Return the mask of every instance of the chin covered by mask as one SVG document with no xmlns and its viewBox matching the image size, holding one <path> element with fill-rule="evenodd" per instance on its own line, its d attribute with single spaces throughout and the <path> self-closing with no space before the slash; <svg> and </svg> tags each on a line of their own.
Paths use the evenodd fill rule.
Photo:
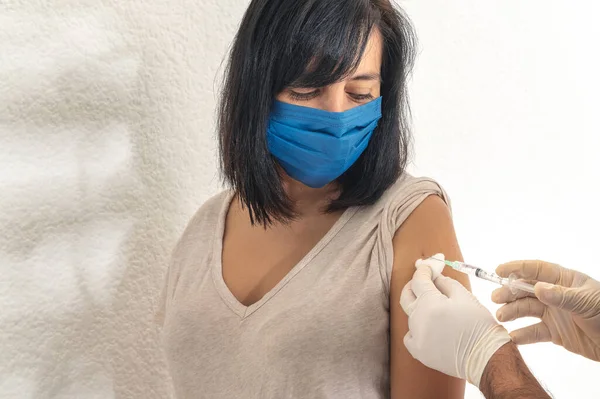
<svg viewBox="0 0 600 399">
<path fill-rule="evenodd" d="M 381 116 L 381 97 L 368 103 L 343 112 L 333 112 L 290 104 L 276 101 L 270 116 L 267 137 L 269 150 L 289 176 L 312 188 L 320 188 L 335 180 L 350 168 L 365 150 Z"/>
</svg>

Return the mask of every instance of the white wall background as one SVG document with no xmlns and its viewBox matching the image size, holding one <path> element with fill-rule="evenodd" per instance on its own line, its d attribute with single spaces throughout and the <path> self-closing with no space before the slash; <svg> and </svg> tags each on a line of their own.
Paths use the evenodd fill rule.
<svg viewBox="0 0 600 399">
<path fill-rule="evenodd" d="M 192 212 L 219 188 L 214 135 L 215 77 L 248 0 L 72 0 L 0 0 L 0 327 L 0 398 L 168 398 L 171 387 L 158 346 L 158 332 L 150 320 L 169 252 Z M 598 248 L 600 213 L 596 204 L 600 174 L 597 104 L 600 63 L 596 55 L 600 29 L 595 22 L 600 6 L 594 1 L 483 1 L 405 0 L 401 3 L 416 24 L 421 50 L 412 84 L 415 137 L 415 162 L 411 171 L 439 179 L 452 196 L 456 228 L 466 260 L 488 267 L 514 258 L 540 258 L 555 261 L 600 278 L 600 270 L 590 252 Z M 535 375 L 559 398 L 598 398 L 600 390 L 593 378 L 600 375 L 600 366 L 546 343 L 521 349 Z M 474 282 L 474 292 L 489 306 L 490 285 Z M 470 387 L 467 398 L 481 397 Z"/>
<path fill-rule="evenodd" d="M 547 259 L 580 270 L 600 280 L 600 263 L 590 254 L 599 248 L 600 235 L 595 227 L 600 223 L 600 209 L 597 204 L 600 179 L 600 123 L 596 109 L 600 83 L 600 59 L 597 53 L 600 28 L 595 17 L 599 15 L 600 3 L 592 1 L 479 1 L 407 0 L 401 3 L 416 25 L 421 49 L 412 84 L 412 101 L 415 131 L 415 173 L 436 177 L 448 190 L 453 202 L 455 224 L 465 259 L 473 263 L 493 269 L 496 264 L 513 259 Z M 521 347 L 524 358 L 538 379 L 558 398 L 600 398 L 600 364 L 575 356 L 551 344 Z M 489 299 L 490 285 L 485 282 L 473 282 L 474 293 L 493 311 L 497 308 Z M 512 329 L 539 321 L 532 319 L 525 322 L 506 323 Z M 480 395 L 472 386 L 466 397 L 476 398 Z"/>
<path fill-rule="evenodd" d="M 152 313 L 165 272 L 167 256 L 193 211 L 218 188 L 213 135 L 214 76 L 244 7 L 236 1 L 146 0 L 0 0 L 0 399 L 56 398 L 93 399 L 127 398 L 158 399 L 169 397 L 170 383 L 158 344 L 158 332 L 152 322 Z"/>
</svg>

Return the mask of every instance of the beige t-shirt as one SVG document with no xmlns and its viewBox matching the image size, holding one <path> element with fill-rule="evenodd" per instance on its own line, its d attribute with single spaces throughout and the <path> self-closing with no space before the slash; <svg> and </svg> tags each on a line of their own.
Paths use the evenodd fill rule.
<svg viewBox="0 0 600 399">
<path fill-rule="evenodd" d="M 262 399 L 305 398 L 373 399 L 388 398 L 390 394 L 389 367 L 389 291 L 393 260 L 392 239 L 396 231 L 416 207 L 429 195 L 439 195 L 448 203 L 447 196 L 440 186 L 432 180 L 404 175 L 373 206 L 348 208 L 321 241 L 264 297 L 250 306 L 242 305 L 228 289 L 223 279 L 221 265 L 222 241 L 225 218 L 233 193 L 226 191 L 208 200 L 194 216 L 174 250 L 156 319 L 163 325 L 163 342 L 178 398 L 258 398 Z"/>
</svg>

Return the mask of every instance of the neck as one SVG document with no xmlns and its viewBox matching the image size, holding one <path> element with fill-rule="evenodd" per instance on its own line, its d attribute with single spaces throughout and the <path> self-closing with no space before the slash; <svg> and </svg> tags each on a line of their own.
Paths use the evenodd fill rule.
<svg viewBox="0 0 600 399">
<path fill-rule="evenodd" d="M 321 215 L 331 201 L 339 195 L 339 190 L 336 183 L 331 183 L 321 188 L 311 188 L 293 179 L 286 175 L 282 176 L 282 184 L 287 195 L 294 205 L 295 212 L 302 217 L 309 216 Z"/>
</svg>

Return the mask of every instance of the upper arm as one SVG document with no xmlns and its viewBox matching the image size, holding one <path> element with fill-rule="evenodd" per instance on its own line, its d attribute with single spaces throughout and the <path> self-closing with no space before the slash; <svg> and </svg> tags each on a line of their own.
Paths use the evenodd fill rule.
<svg viewBox="0 0 600 399">
<path fill-rule="evenodd" d="M 399 304 L 400 294 L 403 288 L 412 277 L 416 260 L 442 252 L 449 260 L 463 260 L 456 237 L 449 209 L 440 197 L 433 195 L 425 199 L 412 213 L 397 231 L 393 239 L 394 259 L 391 279 L 390 302 L 390 322 L 391 350 L 390 374 L 392 399 L 406 398 L 414 399 L 447 398 L 452 399 L 464 397 L 465 382 L 428 368 L 413 358 L 404 345 L 403 340 L 408 330 L 408 318 Z M 459 281 L 469 289 L 469 281 L 467 276 L 446 267 L 442 273 Z"/>
</svg>

